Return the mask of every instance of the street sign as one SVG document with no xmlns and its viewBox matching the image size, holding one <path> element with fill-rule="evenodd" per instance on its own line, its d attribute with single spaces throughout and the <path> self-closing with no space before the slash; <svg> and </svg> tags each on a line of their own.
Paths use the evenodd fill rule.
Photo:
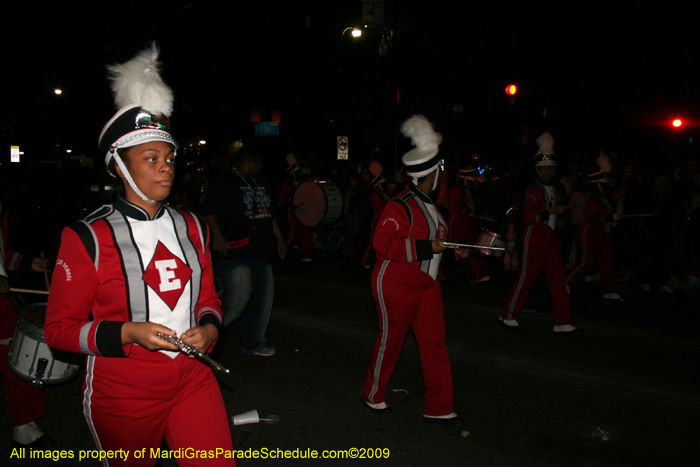
<svg viewBox="0 0 700 467">
<path fill-rule="evenodd" d="M 11 146 L 11 162 L 15 162 L 19 163 L 20 161 L 20 151 L 19 146 Z"/>
<path fill-rule="evenodd" d="M 255 137 L 264 136 L 275 135 L 279 135 L 279 122 L 263 122 L 261 123 L 254 123 Z"/>
<path fill-rule="evenodd" d="M 338 160 L 348 160 L 348 137 L 344 136 L 337 136 L 337 148 Z"/>
</svg>

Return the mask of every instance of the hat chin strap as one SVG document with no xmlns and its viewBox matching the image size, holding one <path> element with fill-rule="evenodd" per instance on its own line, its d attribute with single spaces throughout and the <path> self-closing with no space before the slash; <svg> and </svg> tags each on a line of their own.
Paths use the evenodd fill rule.
<svg viewBox="0 0 700 467">
<path fill-rule="evenodd" d="M 439 165 L 436 169 L 436 174 L 435 176 L 433 186 L 432 184 L 431 192 L 435 191 L 437 187 L 438 180 L 440 176 L 440 170 Z"/>
<path fill-rule="evenodd" d="M 125 177 L 127 181 L 136 194 L 140 196 L 142 200 L 149 202 L 158 202 L 149 198 L 138 188 L 125 165 L 119 156 L 115 149 L 113 152 L 113 157 L 115 161 L 121 170 Z"/>
<path fill-rule="evenodd" d="M 425 177 L 434 171 L 431 171 L 426 174 L 420 177 L 414 175 L 410 175 L 415 185 L 416 185 L 417 187 L 419 178 L 421 178 Z M 439 176 L 439 173 L 437 173 L 432 186 L 430 190 L 432 192 L 436 190 Z M 440 167 L 439 165 L 435 167 L 435 171 L 440 171 Z"/>
</svg>

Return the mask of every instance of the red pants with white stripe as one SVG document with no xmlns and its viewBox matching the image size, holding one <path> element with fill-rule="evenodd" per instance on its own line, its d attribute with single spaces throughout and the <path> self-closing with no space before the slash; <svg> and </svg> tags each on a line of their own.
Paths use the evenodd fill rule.
<svg viewBox="0 0 700 467">
<path fill-rule="evenodd" d="M 501 314 L 501 318 L 511 320 L 516 319 L 519 312 L 522 308 L 533 283 L 540 270 L 544 270 L 548 283 L 553 302 L 554 324 L 559 325 L 571 324 L 570 304 L 567 292 L 563 264 L 554 232 L 551 228 L 544 224 L 527 225 L 523 231 L 522 250 L 522 259 L 515 282 Z"/>
<path fill-rule="evenodd" d="M 450 415 L 453 411 L 453 390 L 451 369 L 445 342 L 446 336 L 443 306 L 440 283 L 426 274 L 427 281 L 420 285 L 402 281 L 401 264 L 384 260 L 377 262 L 373 271 L 372 290 L 377 306 L 379 326 L 379 332 L 374 345 L 363 394 L 364 399 L 374 404 L 385 402 L 388 382 L 399 358 L 406 335 L 412 328 L 418 345 L 425 386 L 425 398 L 424 415 L 437 416 Z"/>
<path fill-rule="evenodd" d="M 160 448 L 164 438 L 171 450 L 184 449 L 214 451 L 218 448 L 229 451 L 233 449 L 230 427 L 220 389 L 211 369 L 200 361 L 180 355 L 173 359 L 160 353 L 146 350 L 139 346 L 134 345 L 128 358 L 88 357 L 84 397 L 84 413 L 99 449 L 106 450 L 128 450 L 130 454 L 126 464 L 113 458 L 107 465 L 154 466 L 157 460 L 150 455 L 150 450 Z M 212 459 L 177 459 L 178 466 L 236 466 L 235 459 L 226 459 L 222 455 Z M 145 448 L 147 454 L 142 458 L 136 458 L 134 452 Z"/>
<path fill-rule="evenodd" d="M 570 271 L 566 280 L 567 284 L 571 286 L 577 283 L 581 276 L 589 270 L 595 260 L 597 260 L 601 275 L 604 294 L 612 293 L 616 293 L 616 282 L 614 256 L 613 248 L 608 236 L 602 227 L 594 225 L 585 225 L 579 229 L 578 238 L 578 242 L 580 249 L 578 261 Z"/>
</svg>

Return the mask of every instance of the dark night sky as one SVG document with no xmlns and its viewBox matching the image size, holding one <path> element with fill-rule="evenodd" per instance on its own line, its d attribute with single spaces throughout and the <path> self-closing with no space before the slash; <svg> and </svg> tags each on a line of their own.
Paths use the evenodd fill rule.
<svg viewBox="0 0 700 467">
<path fill-rule="evenodd" d="M 45 9 L 31 5 L 4 10 L 11 19 L 10 40 L 4 40 L 6 63 L 12 70 L 11 84 L 3 89 L 3 141 L 8 137 L 8 122 L 15 120 L 13 142 L 45 152 L 47 142 L 73 146 L 95 157 L 98 131 L 114 111 L 103 65 L 126 60 L 153 39 L 161 45 L 165 79 L 175 91 L 176 109 L 173 120 L 180 139 L 204 138 L 221 142 L 250 133 L 248 119 L 251 107 L 282 110 L 281 142 L 311 157 L 334 149 L 335 135 L 344 132 L 364 150 L 377 145 L 392 146 L 397 121 L 415 112 L 425 113 L 460 150 L 508 153 L 516 129 L 526 122 L 533 138 L 546 129 L 556 134 L 558 152 L 594 154 L 603 145 L 630 152 L 647 147 L 644 137 L 663 142 L 672 137 L 665 127 L 673 114 L 683 115 L 688 122 L 697 121 L 698 46 L 692 12 L 665 7 L 664 11 L 605 6 L 604 10 L 566 5 L 549 11 L 501 4 L 489 8 L 472 2 L 389 1 L 385 12 L 394 32 L 394 50 L 380 58 L 377 30 L 357 41 L 339 37 L 343 28 L 361 23 L 361 1 L 194 1 L 89 3 L 90 7 L 63 6 Z M 503 89 L 511 81 L 521 86 L 515 105 L 510 105 Z M 462 104 L 463 115 L 457 119 L 449 114 L 453 104 Z M 57 100 L 49 90 L 60 85 L 66 93 Z M 397 111 L 395 99 L 397 83 L 402 97 Z"/>
</svg>

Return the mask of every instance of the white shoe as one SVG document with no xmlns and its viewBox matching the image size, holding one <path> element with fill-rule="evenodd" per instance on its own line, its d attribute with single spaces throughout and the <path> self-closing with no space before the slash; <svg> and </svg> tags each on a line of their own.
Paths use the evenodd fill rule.
<svg viewBox="0 0 700 467">
<path fill-rule="evenodd" d="M 262 349 L 258 351 L 253 353 L 252 355 L 266 357 L 274 356 L 276 352 L 276 351 L 274 347 L 267 347 L 267 346 Z"/>
<path fill-rule="evenodd" d="M 479 283 L 486 282 L 490 280 L 490 276 L 487 275 L 481 278 L 482 279 L 472 281 L 471 283 L 474 284 Z"/>
<path fill-rule="evenodd" d="M 553 332 L 558 333 L 560 333 L 573 332 L 577 330 L 577 328 L 571 324 L 568 324 L 564 325 L 554 325 L 553 328 Z"/>
<path fill-rule="evenodd" d="M 504 319 L 501 317 L 499 317 L 499 321 L 501 325 L 511 328 L 517 328 L 521 329 L 519 324 L 517 320 L 514 319 L 510 320 Z"/>
<path fill-rule="evenodd" d="M 13 436 L 13 440 L 18 443 L 24 445 L 29 445 L 33 442 L 45 435 L 44 431 L 39 428 L 34 421 L 24 425 L 14 427 Z"/>
<path fill-rule="evenodd" d="M 622 298 L 619 294 L 615 293 L 606 293 L 608 294 L 603 294 L 602 297 L 604 299 L 615 300 L 619 300 Z"/>
</svg>

